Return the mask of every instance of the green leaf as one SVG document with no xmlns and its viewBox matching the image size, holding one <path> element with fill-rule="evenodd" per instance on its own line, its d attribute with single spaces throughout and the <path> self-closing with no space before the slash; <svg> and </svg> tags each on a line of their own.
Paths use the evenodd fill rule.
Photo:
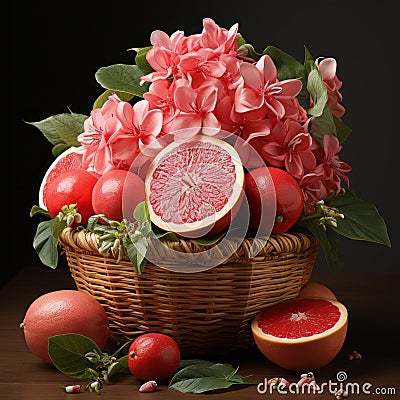
<svg viewBox="0 0 400 400">
<path fill-rule="evenodd" d="M 130 260 L 139 274 L 142 273 L 147 263 L 147 259 L 145 258 L 146 252 L 147 254 L 148 243 L 146 238 L 141 238 L 134 243 L 130 242 L 125 244 L 125 247 L 127 251 L 128 256 Z M 145 240 L 146 244 L 143 244 Z"/>
<path fill-rule="evenodd" d="M 146 201 L 142 201 L 135 207 L 133 216 L 135 218 L 139 225 L 141 224 L 150 222 L 150 215 Z"/>
<path fill-rule="evenodd" d="M 115 93 L 120 99 L 120 100 L 128 102 L 135 96 L 133 94 L 120 91 L 110 90 L 106 90 L 97 98 L 93 105 L 93 109 L 101 108 L 111 95 Z"/>
<path fill-rule="evenodd" d="M 71 147 L 71 146 L 64 143 L 61 143 L 54 145 L 52 149 L 52 155 L 55 157 L 59 156 L 62 153 Z"/>
<path fill-rule="evenodd" d="M 302 84 L 302 89 L 299 95 L 303 97 L 307 97 L 309 95 L 306 88 L 307 84 L 307 73 L 306 69 L 303 64 L 302 64 L 293 57 L 278 48 L 274 46 L 269 46 L 261 53 L 264 55 L 269 55 L 273 61 L 278 71 L 278 78 L 280 81 L 290 79 L 297 79 L 301 80 Z"/>
<path fill-rule="evenodd" d="M 67 225 L 66 220 L 61 220 L 61 222 L 58 218 L 54 218 L 54 223 L 52 227 L 52 234 L 55 242 L 57 243 L 59 237 Z"/>
<path fill-rule="evenodd" d="M 319 143 L 323 146 L 323 136 L 326 134 L 332 134 L 336 136 L 336 126 L 334 122 L 333 116 L 327 104 L 326 103 L 321 115 L 313 117 L 311 117 L 309 125 L 309 131 L 315 139 L 317 139 Z"/>
<path fill-rule="evenodd" d="M 179 242 L 179 239 L 175 233 L 168 231 L 160 233 L 158 233 L 154 234 L 157 239 L 161 239 L 161 238 L 175 242 Z"/>
<path fill-rule="evenodd" d="M 107 372 L 108 376 L 110 377 L 113 375 L 120 373 L 129 373 L 128 360 L 128 356 L 126 355 L 117 360 L 117 361 L 113 363 L 108 367 Z"/>
<path fill-rule="evenodd" d="M 333 120 L 335 125 L 336 131 L 336 135 L 341 145 L 342 144 L 343 144 L 348 137 L 349 137 L 351 133 L 351 129 L 335 116 L 333 114 Z"/>
<path fill-rule="evenodd" d="M 312 98 L 314 103 L 312 108 L 307 111 L 310 116 L 316 117 L 321 116 L 327 103 L 328 97 L 327 93 L 327 89 L 318 70 L 316 69 L 312 69 L 308 76 L 307 85 L 307 89 L 310 94 Z"/>
<path fill-rule="evenodd" d="M 136 253 L 136 265 L 139 270 L 142 271 L 145 265 L 146 261 L 145 262 L 145 257 L 147 253 L 148 247 L 148 242 L 146 238 L 144 237 L 140 237 L 134 244 L 136 248 L 137 252 Z"/>
<path fill-rule="evenodd" d="M 93 378 L 92 369 L 93 363 L 85 357 L 85 353 L 96 351 L 101 354 L 101 352 L 96 343 L 84 335 L 74 334 L 63 334 L 59 335 L 53 336 L 48 339 L 48 349 L 50 358 L 57 369 L 66 375 L 75 378 L 86 379 Z"/>
<path fill-rule="evenodd" d="M 195 365 L 202 365 L 206 367 L 209 367 L 215 364 L 215 362 L 206 360 L 198 359 L 182 359 L 184 360 L 180 360 L 179 367 L 177 368 L 181 369 L 184 368 L 188 366 Z"/>
<path fill-rule="evenodd" d="M 209 237 L 201 237 L 194 239 L 198 244 L 205 246 L 210 246 L 215 244 L 222 239 L 225 235 L 225 233 L 221 233 L 223 234 L 214 235 Z"/>
<path fill-rule="evenodd" d="M 207 362 L 200 361 L 199 363 L 192 364 L 192 363 L 177 372 L 172 378 L 168 387 L 184 393 L 200 393 L 220 389 L 225 389 L 237 384 L 255 384 L 255 383 L 237 374 L 238 368 L 234 368 L 229 364 L 223 364 L 217 363 L 211 364 Z"/>
<path fill-rule="evenodd" d="M 306 226 L 313 235 L 319 239 L 323 252 L 326 261 L 329 268 L 333 270 L 339 270 L 343 268 L 344 264 L 343 260 L 340 255 L 339 250 L 339 235 L 329 225 L 325 231 L 322 226 L 318 224 L 318 220 L 313 219 L 311 220 L 303 221 Z"/>
<path fill-rule="evenodd" d="M 337 228 L 334 230 L 341 235 L 354 240 L 359 240 L 373 242 L 391 247 L 391 243 L 385 222 L 375 206 L 357 197 L 353 194 L 346 194 L 337 195 L 330 203 L 330 206 L 338 208 L 339 212 L 344 214 L 344 218 L 337 218 Z"/>
<path fill-rule="evenodd" d="M 50 215 L 48 211 L 44 209 L 37 205 L 32 206 L 32 207 L 30 211 L 30 217 L 32 217 L 37 214 L 41 214 L 45 216 L 50 218 Z"/>
<path fill-rule="evenodd" d="M 101 86 L 112 91 L 119 91 L 141 97 L 147 92 L 149 84 L 147 83 L 140 85 L 142 76 L 144 75 L 142 70 L 136 65 L 117 64 L 100 68 L 95 75 L 96 79 Z"/>
<path fill-rule="evenodd" d="M 246 43 L 246 41 L 243 36 L 240 36 L 236 37 L 236 43 L 238 47 L 239 48 Z"/>
<path fill-rule="evenodd" d="M 58 249 L 57 247 L 58 243 L 55 239 L 53 235 L 53 226 L 56 220 L 52 219 L 48 221 L 39 222 L 33 242 L 33 246 L 37 253 L 42 263 L 47 266 L 54 269 L 58 266 Z"/>
<path fill-rule="evenodd" d="M 88 118 L 86 115 L 78 114 L 72 112 L 68 113 L 58 114 L 47 118 L 38 122 L 26 122 L 29 124 L 34 126 L 39 129 L 48 141 L 53 145 L 64 144 L 68 146 L 81 146 L 76 137 L 84 131 L 84 121 Z"/>
<path fill-rule="evenodd" d="M 142 70 L 144 76 L 154 71 L 153 69 L 148 62 L 146 56 L 148 52 L 152 47 L 153 46 L 147 46 L 147 47 L 135 49 L 136 53 L 135 60 L 136 65 Z"/>
<path fill-rule="evenodd" d="M 98 224 L 98 223 L 100 219 L 108 223 L 111 221 L 109 219 L 105 217 L 105 214 L 97 214 L 89 217 L 88 220 L 86 228 L 87 230 L 93 232 L 97 232 L 99 228 L 101 232 L 102 231 L 107 230 L 110 228 L 107 226 L 102 224 Z"/>
<path fill-rule="evenodd" d="M 243 44 L 238 48 L 238 51 L 241 56 L 248 57 L 252 59 L 257 61 L 262 55 L 262 54 L 257 52 L 251 44 L 247 43 Z"/>
<path fill-rule="evenodd" d="M 307 72 L 310 73 L 312 70 L 317 68 L 315 64 L 315 60 L 306 46 L 304 46 L 305 53 L 304 54 L 304 67 L 305 67 Z"/>
</svg>

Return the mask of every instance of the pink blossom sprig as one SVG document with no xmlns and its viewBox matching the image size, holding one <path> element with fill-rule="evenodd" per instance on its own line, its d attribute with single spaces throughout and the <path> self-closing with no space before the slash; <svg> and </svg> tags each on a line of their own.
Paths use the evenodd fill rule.
<svg viewBox="0 0 400 400">
<path fill-rule="evenodd" d="M 285 79 L 279 77 L 278 67 L 270 55 L 261 53 L 256 61 L 244 56 L 238 44 L 242 38 L 236 23 L 228 29 L 220 27 L 211 18 L 203 18 L 203 32 L 190 35 L 178 30 L 171 35 L 159 30 L 154 31 L 150 38 L 151 47 L 145 56 L 152 72 L 141 76 L 141 83 L 147 82 L 151 85 L 141 100 L 133 103 L 122 101 L 114 92 L 101 108 L 94 109 L 84 124 L 84 132 L 77 137 L 81 145 L 78 152 L 82 167 L 99 175 L 116 168 L 129 169 L 133 165 L 138 166 L 154 156 L 170 141 L 186 142 L 199 133 L 228 140 L 238 147 L 235 137 L 242 138 L 240 155 L 246 168 L 252 167 L 251 153 L 246 147 L 255 149 L 266 164 L 284 169 L 298 181 L 305 197 L 305 213 L 313 212 L 315 203 L 333 192 L 338 193 L 343 182 L 348 186 L 351 167 L 340 159 L 341 144 L 333 131 L 322 131 L 316 139 L 312 129 L 316 117 L 308 114 L 315 100 L 310 96 L 310 109 L 303 108 L 299 99 L 300 93 L 304 91 L 302 80 L 295 76 Z M 332 115 L 340 120 L 345 113 L 340 92 L 342 84 L 336 74 L 337 64 L 334 58 L 323 58 L 314 63 L 321 83 L 326 89 L 326 103 Z"/>
</svg>

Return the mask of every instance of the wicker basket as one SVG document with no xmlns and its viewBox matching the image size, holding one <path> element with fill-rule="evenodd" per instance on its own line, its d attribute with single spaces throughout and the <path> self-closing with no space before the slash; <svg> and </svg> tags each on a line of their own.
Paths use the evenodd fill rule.
<svg viewBox="0 0 400 400">
<path fill-rule="evenodd" d="M 65 251 L 70 271 L 78 289 L 94 296 L 104 307 L 109 317 L 110 337 L 115 342 L 126 342 L 145 332 L 161 332 L 174 337 L 184 355 L 224 354 L 234 350 L 248 348 L 253 345 L 250 323 L 255 314 L 265 307 L 295 297 L 310 278 L 318 248 L 318 241 L 312 236 L 288 233 L 270 237 L 255 258 L 249 258 L 249 250 L 253 239 L 245 239 L 233 254 L 223 263 L 206 271 L 191 273 L 179 273 L 148 263 L 143 273 L 138 274 L 129 259 L 118 263 L 114 258 L 98 254 L 98 235 L 82 230 L 78 231 L 67 227 L 60 237 L 60 243 Z M 205 247 L 192 240 L 182 240 L 178 242 L 165 242 L 166 254 L 158 254 L 160 258 L 174 261 L 174 251 L 190 253 L 195 257 L 197 253 L 204 251 Z M 169 256 L 168 249 L 174 250 Z"/>
</svg>

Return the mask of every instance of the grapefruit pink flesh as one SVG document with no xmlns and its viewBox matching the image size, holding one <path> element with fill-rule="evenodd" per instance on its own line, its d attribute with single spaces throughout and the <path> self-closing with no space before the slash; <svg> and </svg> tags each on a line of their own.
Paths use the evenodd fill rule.
<svg viewBox="0 0 400 400">
<path fill-rule="evenodd" d="M 343 345 L 346 336 L 348 316 L 346 307 L 338 301 L 321 298 L 304 298 L 290 300 L 269 307 L 261 311 L 253 320 L 251 327 L 254 339 L 259 349 L 269 360 L 278 365 L 289 370 L 302 371 L 318 369 L 326 365 L 334 359 Z"/>
<path fill-rule="evenodd" d="M 225 228 L 237 212 L 243 195 L 244 171 L 239 156 L 234 148 L 224 141 L 214 138 L 199 135 L 186 144 L 172 143 L 159 153 L 149 168 L 146 178 L 146 198 L 152 221 L 162 229 L 190 237 L 196 237 L 212 233 L 217 233 Z"/>
<path fill-rule="evenodd" d="M 265 333 L 280 338 L 295 339 L 307 337 L 323 333 L 329 329 L 333 328 L 338 321 L 341 315 L 339 308 L 332 303 L 321 300 L 306 300 L 298 302 L 288 302 L 282 303 L 271 309 L 266 309 L 260 316 L 258 322 L 258 327 Z"/>
<path fill-rule="evenodd" d="M 39 206 L 44 209 L 48 209 L 45 200 L 47 190 L 49 183 L 61 173 L 68 170 L 71 170 L 80 168 L 80 164 L 75 155 L 76 147 L 70 147 L 58 156 L 52 163 L 46 172 L 41 183 L 39 191 Z"/>
</svg>

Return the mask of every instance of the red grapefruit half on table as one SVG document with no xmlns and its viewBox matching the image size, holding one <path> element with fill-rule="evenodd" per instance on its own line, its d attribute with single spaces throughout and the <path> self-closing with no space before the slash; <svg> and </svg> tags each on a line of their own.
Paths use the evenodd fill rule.
<svg viewBox="0 0 400 400">
<path fill-rule="evenodd" d="M 243 198 L 244 188 L 244 170 L 238 154 L 234 148 L 226 142 L 216 138 L 199 135 L 185 143 L 172 143 L 165 147 L 152 161 L 147 172 L 145 182 L 146 200 L 152 222 L 161 229 L 174 232 L 179 235 L 191 238 L 216 234 L 224 230 L 230 223 L 239 210 Z"/>
<path fill-rule="evenodd" d="M 346 307 L 338 301 L 324 298 L 299 298 L 280 303 L 266 308 L 256 315 L 252 322 L 251 327 L 255 343 L 264 356 L 277 365 L 289 370 L 306 372 L 318 369 L 328 364 L 336 357 L 343 345 L 346 336 L 348 320 L 348 315 Z"/>
<path fill-rule="evenodd" d="M 48 169 L 45 174 L 41 183 L 39 191 L 39 206 L 42 208 L 48 210 L 45 202 L 45 197 L 49 183 L 61 173 L 68 170 L 71 170 L 80 168 L 80 164 L 75 155 L 76 147 L 71 147 L 66 150 L 57 156 Z"/>
</svg>

